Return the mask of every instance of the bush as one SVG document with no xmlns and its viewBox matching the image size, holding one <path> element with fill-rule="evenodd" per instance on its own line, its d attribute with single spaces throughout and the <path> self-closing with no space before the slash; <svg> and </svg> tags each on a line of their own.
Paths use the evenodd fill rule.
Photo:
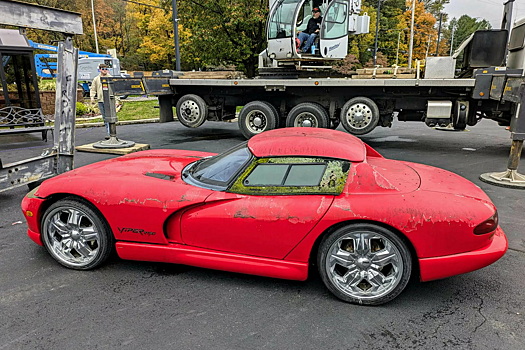
<svg viewBox="0 0 525 350">
<path fill-rule="evenodd" d="M 54 91 L 56 87 L 56 79 L 46 79 L 40 78 L 38 82 L 38 87 L 40 91 Z"/>
<path fill-rule="evenodd" d="M 84 103 L 78 102 L 76 104 L 76 116 L 82 116 L 88 113 L 88 108 Z"/>
</svg>

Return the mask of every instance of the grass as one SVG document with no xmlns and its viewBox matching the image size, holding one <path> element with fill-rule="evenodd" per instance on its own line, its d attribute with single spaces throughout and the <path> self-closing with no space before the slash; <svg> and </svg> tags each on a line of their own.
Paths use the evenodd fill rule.
<svg viewBox="0 0 525 350">
<path fill-rule="evenodd" d="M 158 106 L 158 99 L 151 100 L 147 100 L 135 101 L 131 100 L 127 101 L 125 100 L 121 100 L 122 105 L 121 109 L 117 112 L 117 116 L 119 121 L 126 121 L 133 120 L 148 119 L 159 118 L 159 109 L 154 107 Z M 76 122 L 77 124 L 92 123 L 103 122 L 103 119 L 101 117 L 97 118 L 92 118 L 78 117 Z"/>
</svg>

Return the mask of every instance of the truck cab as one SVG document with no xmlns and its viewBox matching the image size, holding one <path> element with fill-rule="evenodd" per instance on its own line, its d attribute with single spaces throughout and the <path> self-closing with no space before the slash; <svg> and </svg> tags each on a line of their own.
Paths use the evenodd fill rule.
<svg viewBox="0 0 525 350">
<path fill-rule="evenodd" d="M 369 18 L 366 14 L 360 16 L 361 4 L 360 0 L 282 0 L 276 0 L 272 2 L 267 24 L 267 37 L 268 47 L 263 54 L 271 60 L 279 62 L 293 62 L 301 59 L 319 61 L 327 60 L 342 59 L 347 55 L 349 34 L 360 34 L 368 32 Z M 298 33 L 306 29 L 308 22 L 312 15 L 312 10 L 315 6 L 321 10 L 322 19 L 321 28 L 316 46 L 318 49 L 311 53 L 304 54 L 299 51 L 297 45 L 297 39 Z"/>
</svg>

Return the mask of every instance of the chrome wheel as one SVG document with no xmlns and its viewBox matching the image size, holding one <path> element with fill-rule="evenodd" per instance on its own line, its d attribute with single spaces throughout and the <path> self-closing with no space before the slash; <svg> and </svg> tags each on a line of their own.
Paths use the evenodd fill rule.
<svg viewBox="0 0 525 350">
<path fill-rule="evenodd" d="M 196 121 L 201 117 L 201 113 L 200 109 L 198 105 L 195 101 L 191 100 L 185 100 L 181 105 L 181 116 L 182 114 L 184 120 L 190 123 L 194 123 Z"/>
<path fill-rule="evenodd" d="M 363 129 L 367 127 L 371 123 L 372 119 L 372 111 L 370 107 L 364 104 L 360 103 L 355 104 L 350 106 L 347 112 L 344 117 L 345 117 L 349 125 L 356 129 Z"/>
<path fill-rule="evenodd" d="M 337 296 L 346 301 L 362 304 L 377 305 L 391 300 L 403 290 L 408 282 L 411 272 L 410 252 L 399 238 L 390 231 L 378 226 L 365 224 L 359 224 L 346 227 L 337 231 L 322 243 L 320 250 L 319 263 L 320 274 L 328 288 Z"/>
<path fill-rule="evenodd" d="M 247 115 L 245 120 L 245 124 L 246 128 L 250 133 L 255 135 L 256 134 L 260 133 L 266 130 L 267 126 L 267 119 L 265 115 L 261 111 L 255 110 L 251 110 Z"/>
<path fill-rule="evenodd" d="M 343 126 L 347 132 L 356 135 L 363 135 L 372 131 L 377 125 L 380 118 L 379 109 L 375 102 L 368 98 L 364 97 L 355 97 L 345 103 L 345 104 L 341 110 L 340 119 Z"/>
<path fill-rule="evenodd" d="M 98 265 L 108 257 L 112 249 L 112 240 L 109 236 L 107 226 L 90 207 L 77 200 L 63 200 L 54 204 L 47 210 L 42 223 L 42 239 L 46 248 L 55 260 L 65 266 L 76 269 L 87 269 L 92 268 Z"/>
<path fill-rule="evenodd" d="M 187 127 L 196 128 L 202 125 L 206 120 L 208 116 L 208 107 L 205 101 L 198 95 L 188 94 L 181 97 L 177 103 L 176 109 L 177 117 L 181 124 Z"/>
<path fill-rule="evenodd" d="M 311 113 L 307 112 L 304 112 L 296 116 L 293 127 L 312 127 L 317 128 L 318 124 L 316 116 Z"/>
</svg>

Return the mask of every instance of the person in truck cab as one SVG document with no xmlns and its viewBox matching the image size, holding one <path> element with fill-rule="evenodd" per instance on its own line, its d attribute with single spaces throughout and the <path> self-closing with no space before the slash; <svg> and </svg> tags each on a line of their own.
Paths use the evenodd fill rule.
<svg viewBox="0 0 525 350">
<path fill-rule="evenodd" d="M 317 6 L 312 9 L 312 17 L 308 20 L 307 28 L 303 31 L 298 33 L 299 45 L 299 49 L 303 45 L 302 52 L 305 53 L 310 52 L 311 47 L 315 40 L 319 34 L 321 24 L 322 20 L 321 11 Z"/>
</svg>

